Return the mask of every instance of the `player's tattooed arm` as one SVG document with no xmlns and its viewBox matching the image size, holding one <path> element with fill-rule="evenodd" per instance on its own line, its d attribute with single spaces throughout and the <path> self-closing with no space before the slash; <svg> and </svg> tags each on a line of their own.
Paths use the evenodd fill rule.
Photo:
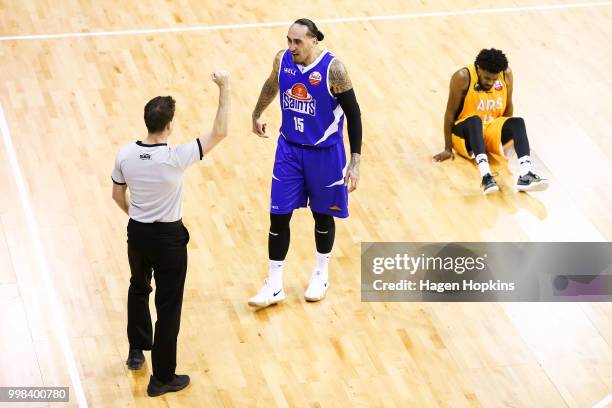
<svg viewBox="0 0 612 408">
<path fill-rule="evenodd" d="M 351 153 L 351 159 L 348 166 L 345 178 L 345 184 L 348 188 L 349 193 L 357 189 L 359 183 L 360 175 L 359 165 L 360 165 L 360 153 Z"/>
<path fill-rule="evenodd" d="M 272 71 L 262 87 L 260 94 L 252 115 L 253 126 L 252 131 L 258 135 L 263 137 L 267 137 L 265 134 L 266 123 L 260 118 L 263 112 L 275 98 L 279 91 L 278 72 L 279 74 L 280 65 L 284 50 L 280 50 L 274 59 Z"/>
<path fill-rule="evenodd" d="M 331 92 L 336 95 L 347 92 L 353 89 L 353 86 L 345 66 L 340 60 L 334 59 L 330 65 L 329 74 L 329 79 Z M 354 191 L 358 186 L 360 175 L 359 169 L 360 159 L 360 153 L 352 152 L 350 161 L 345 178 L 345 184 L 350 192 Z M 359 120 L 359 146 L 361 142 L 361 126 L 360 117 L 356 116 L 353 120 Z M 350 139 L 351 125 L 349 121 L 349 137 Z"/>
<path fill-rule="evenodd" d="M 280 51 L 276 56 L 273 63 L 273 69 L 263 86 L 255 108 L 253 112 L 253 117 L 259 117 L 276 96 L 279 90 L 278 75 L 280 67 L 280 62 L 284 51 Z"/>
<path fill-rule="evenodd" d="M 345 66 L 340 60 L 334 59 L 331 64 L 329 72 L 329 78 L 331 90 L 333 94 L 337 94 L 342 93 L 348 91 L 353 88 L 353 86 Z"/>
</svg>

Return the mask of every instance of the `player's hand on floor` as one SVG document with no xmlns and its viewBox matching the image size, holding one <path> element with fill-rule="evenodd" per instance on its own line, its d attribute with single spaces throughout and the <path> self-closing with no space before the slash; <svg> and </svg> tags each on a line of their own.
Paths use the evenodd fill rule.
<svg viewBox="0 0 612 408">
<path fill-rule="evenodd" d="M 252 132 L 261 137 L 267 138 L 269 137 L 265 134 L 266 130 L 266 124 L 262 118 L 258 117 L 259 118 L 253 118 L 253 121 Z"/>
<path fill-rule="evenodd" d="M 444 150 L 444 151 L 433 156 L 433 159 L 437 162 L 441 162 L 450 159 L 454 160 L 455 156 L 452 150 Z"/>
</svg>

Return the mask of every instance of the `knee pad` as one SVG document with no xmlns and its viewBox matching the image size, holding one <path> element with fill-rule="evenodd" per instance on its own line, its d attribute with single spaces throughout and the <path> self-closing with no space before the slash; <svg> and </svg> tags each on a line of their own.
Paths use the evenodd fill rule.
<svg viewBox="0 0 612 408">
<path fill-rule="evenodd" d="M 470 125 L 482 127 L 483 123 L 481 118 L 478 116 L 471 116 L 465 120 L 465 123 Z"/>
<path fill-rule="evenodd" d="M 277 233 L 289 230 L 290 220 L 293 213 L 285 214 L 276 214 L 270 213 L 270 231 Z"/>
<path fill-rule="evenodd" d="M 313 216 L 315 221 L 315 228 L 316 230 L 324 233 L 335 227 L 334 217 L 330 215 L 317 213 L 313 212 Z"/>
</svg>

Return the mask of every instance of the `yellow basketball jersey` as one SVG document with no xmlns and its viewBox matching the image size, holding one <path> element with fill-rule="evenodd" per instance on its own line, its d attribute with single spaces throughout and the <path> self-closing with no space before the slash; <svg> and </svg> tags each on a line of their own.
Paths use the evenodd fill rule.
<svg viewBox="0 0 612 408">
<path fill-rule="evenodd" d="M 484 125 L 488 124 L 495 119 L 502 116 L 506 109 L 507 97 L 507 85 L 504 78 L 504 73 L 500 72 L 499 76 L 492 88 L 488 91 L 481 90 L 478 84 L 478 78 L 475 65 L 471 64 L 466 67 L 469 71 L 470 77 L 470 82 L 468 90 L 464 100 L 462 109 L 455 121 L 460 121 L 468 117 L 476 115 L 482 119 Z"/>
</svg>

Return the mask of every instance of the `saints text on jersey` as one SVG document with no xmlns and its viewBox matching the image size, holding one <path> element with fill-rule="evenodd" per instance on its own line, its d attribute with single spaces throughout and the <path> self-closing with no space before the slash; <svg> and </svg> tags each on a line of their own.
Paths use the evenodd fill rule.
<svg viewBox="0 0 612 408">
<path fill-rule="evenodd" d="M 309 94 L 305 85 L 301 83 L 296 83 L 282 95 L 282 110 L 290 110 L 312 116 L 316 116 L 316 102 L 313 97 Z"/>
</svg>

